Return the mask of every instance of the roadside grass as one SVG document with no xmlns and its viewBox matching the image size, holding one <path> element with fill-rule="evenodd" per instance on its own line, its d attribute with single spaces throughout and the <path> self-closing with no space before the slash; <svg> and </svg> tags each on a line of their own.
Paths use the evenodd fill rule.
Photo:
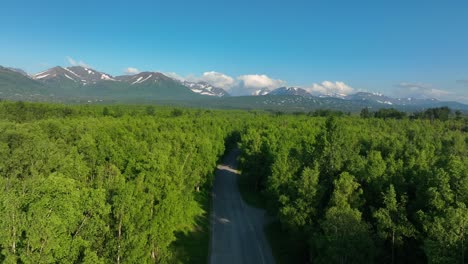
<svg viewBox="0 0 468 264">
<path fill-rule="evenodd" d="M 264 231 L 271 247 L 276 263 L 280 264 L 301 263 L 307 263 L 307 259 L 306 255 L 307 249 L 306 241 L 303 236 L 293 235 L 285 231 L 278 220 L 275 220 L 264 227 Z M 247 175 L 240 173 L 238 177 L 238 184 L 239 190 L 244 201 L 249 205 L 253 207 L 264 209 L 266 210 L 266 201 L 262 194 L 256 192 L 254 185 L 250 180 Z"/>
<path fill-rule="evenodd" d="M 173 245 L 175 249 L 175 263 L 185 263 L 202 264 L 208 263 L 210 236 L 211 232 L 210 227 L 210 216 L 212 203 L 211 194 L 211 188 L 202 188 L 202 190 L 196 194 L 196 199 L 202 207 L 204 212 L 196 221 L 196 223 L 191 231 L 186 233 L 180 233 L 176 234 L 177 239 Z"/>
</svg>

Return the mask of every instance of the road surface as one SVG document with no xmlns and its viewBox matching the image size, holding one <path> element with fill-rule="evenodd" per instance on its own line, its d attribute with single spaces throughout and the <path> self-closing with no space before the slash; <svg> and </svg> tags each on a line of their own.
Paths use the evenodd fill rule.
<svg viewBox="0 0 468 264">
<path fill-rule="evenodd" d="M 238 174 L 237 169 L 237 162 L 238 150 L 232 150 L 224 159 L 223 164 L 219 165 L 216 174 L 213 190 L 213 208 L 211 218 L 211 227 L 212 229 L 210 246 L 210 264 L 246 263 L 259 264 L 266 264 L 275 263 L 271 250 L 263 230 L 266 220 L 265 211 L 248 206 L 242 199 L 238 189 L 237 180 Z"/>
</svg>

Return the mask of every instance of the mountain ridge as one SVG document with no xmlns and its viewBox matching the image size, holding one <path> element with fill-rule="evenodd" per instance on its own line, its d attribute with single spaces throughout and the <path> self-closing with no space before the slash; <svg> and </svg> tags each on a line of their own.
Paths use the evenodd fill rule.
<svg viewBox="0 0 468 264">
<path fill-rule="evenodd" d="M 168 76 L 162 73 L 146 71 L 131 75 L 114 76 L 88 67 L 78 66 L 65 67 L 57 66 L 33 75 L 25 75 L 23 70 L 0 66 L 0 97 L 16 100 L 69 101 L 103 102 L 110 101 L 126 102 L 151 101 L 183 101 L 190 100 L 197 102 L 212 100 L 208 103 L 204 102 L 200 106 L 208 106 L 212 105 L 222 107 L 223 102 L 230 107 L 242 106 L 242 108 L 263 108 L 270 106 L 297 109 L 301 108 L 306 109 L 319 107 L 335 109 L 356 109 L 365 107 L 376 108 L 423 109 L 434 106 L 447 106 L 457 109 L 468 111 L 468 105 L 457 102 L 443 102 L 435 99 L 393 98 L 382 94 L 359 91 L 349 95 L 313 95 L 303 88 L 297 87 L 280 87 L 272 90 L 267 88 L 259 88 L 249 97 L 257 97 L 257 99 L 252 99 L 247 96 L 230 96 L 228 92 L 207 82 L 196 82 L 182 81 Z M 245 102 L 251 102 L 250 106 Z"/>
</svg>

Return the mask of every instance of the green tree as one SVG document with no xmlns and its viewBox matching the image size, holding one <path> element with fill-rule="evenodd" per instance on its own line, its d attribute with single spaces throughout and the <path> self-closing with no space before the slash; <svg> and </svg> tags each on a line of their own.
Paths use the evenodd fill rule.
<svg viewBox="0 0 468 264">
<path fill-rule="evenodd" d="M 424 251 L 426 254 L 429 263 L 465 263 L 466 255 L 465 237 L 467 233 L 468 221 L 468 211 L 464 204 L 460 204 L 459 206 L 446 208 L 441 215 L 425 218 L 424 230 L 427 232 L 427 236 L 424 240 Z M 419 212 L 420 216 L 424 214 Z"/>
<path fill-rule="evenodd" d="M 309 228 L 316 221 L 315 217 L 317 212 L 318 203 L 319 199 L 318 194 L 320 192 L 318 183 L 319 179 L 319 175 L 318 166 L 314 166 L 314 168 L 305 167 L 299 178 L 293 183 L 290 182 L 286 184 L 291 184 L 295 187 L 287 193 L 282 193 L 279 197 L 280 204 L 279 214 L 280 220 L 293 230 L 299 230 L 304 228 Z"/>
<path fill-rule="evenodd" d="M 337 120 L 334 116 L 329 116 L 326 121 L 325 126 L 317 137 L 314 156 L 319 160 L 320 167 L 320 171 L 326 174 L 331 181 L 343 168 L 347 160 L 360 150 L 355 144 L 355 138 L 350 137 L 346 132 L 344 128 Z"/>
<path fill-rule="evenodd" d="M 110 115 L 110 111 L 108 107 L 104 107 L 103 110 L 102 114 L 104 115 L 102 116 L 109 116 Z"/>
<path fill-rule="evenodd" d="M 407 218 L 405 207 L 405 198 L 401 197 L 401 202 L 397 201 L 396 193 L 392 184 L 390 186 L 387 192 L 383 194 L 384 207 L 380 208 L 374 213 L 374 217 L 376 220 L 378 234 L 385 240 L 390 240 L 391 246 L 391 263 L 395 263 L 395 246 L 399 246 L 403 243 L 403 239 L 413 237 L 415 236 L 415 230 L 414 228 Z"/>
<path fill-rule="evenodd" d="M 362 109 L 360 113 L 360 117 L 363 118 L 368 118 L 372 117 L 372 116 L 371 112 L 370 112 L 368 107 L 366 107 Z"/>
<path fill-rule="evenodd" d="M 375 248 L 371 234 L 370 227 L 362 218 L 361 212 L 353 206 L 359 203 L 359 197 L 361 193 L 360 186 L 355 180 L 353 176 L 346 172 L 341 174 L 339 178 L 334 181 L 334 191 L 330 201 L 330 206 L 327 210 L 324 218 L 320 225 L 322 232 L 321 234 L 315 234 L 311 237 L 315 242 L 316 251 L 314 260 L 318 263 L 372 263 L 375 256 Z"/>
<path fill-rule="evenodd" d="M 154 116 L 156 112 L 155 107 L 153 106 L 147 106 L 145 109 L 147 115 Z"/>
</svg>

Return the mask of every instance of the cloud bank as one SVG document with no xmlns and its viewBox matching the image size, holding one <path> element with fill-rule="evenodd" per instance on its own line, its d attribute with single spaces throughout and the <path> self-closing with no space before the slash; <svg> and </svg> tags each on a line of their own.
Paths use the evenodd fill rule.
<svg viewBox="0 0 468 264">
<path fill-rule="evenodd" d="M 241 82 L 243 87 L 245 87 L 251 89 L 256 89 L 267 88 L 272 89 L 287 85 L 286 84 L 286 82 L 282 80 L 274 79 L 271 78 L 266 75 L 261 75 L 255 74 L 253 75 L 244 75 L 237 77 L 237 80 Z"/>
<path fill-rule="evenodd" d="M 218 72 L 212 71 L 210 72 L 205 72 L 199 79 L 199 81 L 203 81 L 208 83 L 214 86 L 229 90 L 229 89 L 235 85 L 235 80 L 231 77 L 227 75 Z"/>
<path fill-rule="evenodd" d="M 267 89 L 272 90 L 280 87 L 284 87 L 288 85 L 286 81 L 272 78 L 264 74 L 255 74 L 241 75 L 236 77 L 232 77 L 222 73 L 213 71 L 208 71 L 199 76 L 194 75 L 182 76 L 174 72 L 166 72 L 165 75 L 182 81 L 199 82 L 205 82 L 217 87 L 223 88 L 231 94 L 235 96 L 244 95 L 251 95 L 257 91 L 263 89 Z M 308 87 L 304 87 L 305 90 L 314 95 L 332 95 L 336 94 L 343 95 L 348 95 L 356 92 L 356 90 L 342 81 L 324 81 L 320 83 L 315 83 Z"/>
<path fill-rule="evenodd" d="M 334 82 L 330 81 L 323 81 L 323 82 L 319 84 L 315 83 L 310 87 L 305 89 L 310 93 L 316 95 L 332 95 L 336 94 L 343 95 L 347 95 L 351 94 L 355 92 L 355 89 L 349 86 L 343 82 L 339 81 Z"/>
<path fill-rule="evenodd" d="M 243 75 L 236 77 L 232 77 L 222 73 L 214 71 L 210 71 L 208 72 L 204 72 L 201 76 L 191 75 L 185 76 L 185 77 L 173 72 L 169 72 L 163 73 L 168 76 L 182 81 L 199 82 L 205 82 L 217 87 L 223 88 L 231 94 L 234 95 L 249 95 L 258 90 L 265 88 L 270 89 L 274 89 L 286 85 L 286 81 L 270 78 L 269 76 L 265 75 L 254 74 L 250 75 Z"/>
<path fill-rule="evenodd" d="M 241 75 L 236 77 L 232 77 L 222 73 L 213 71 L 205 72 L 200 76 L 192 75 L 185 76 L 185 77 L 173 72 L 169 72 L 163 73 L 168 76 L 182 81 L 199 82 L 205 82 L 217 87 L 223 88 L 231 94 L 235 96 L 244 95 L 251 95 L 255 92 L 262 89 L 267 89 L 272 90 L 277 88 L 284 87 L 288 85 L 286 81 L 279 79 L 272 78 L 264 74 L 255 74 Z M 320 83 L 315 83 L 308 87 L 303 87 L 305 90 L 314 95 L 331 95 L 335 94 L 346 95 L 354 93 L 356 90 L 342 81 L 324 81 Z"/>
<path fill-rule="evenodd" d="M 441 99 L 447 99 L 454 95 L 453 93 L 448 91 L 433 88 L 431 84 L 427 84 L 418 82 L 402 82 L 394 86 L 398 88 L 396 92 L 399 97 L 410 97 L 428 99 L 432 98 Z"/>
</svg>

